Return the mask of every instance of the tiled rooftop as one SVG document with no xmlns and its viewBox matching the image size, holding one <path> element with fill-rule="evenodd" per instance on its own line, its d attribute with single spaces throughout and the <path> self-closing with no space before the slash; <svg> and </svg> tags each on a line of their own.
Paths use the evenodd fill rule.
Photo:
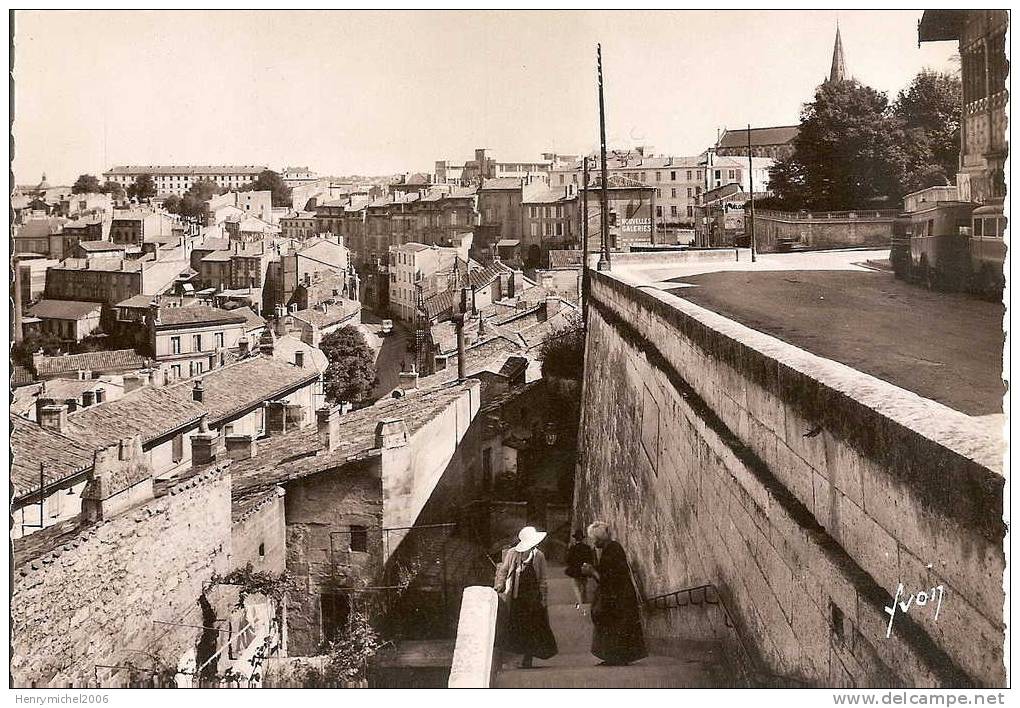
<svg viewBox="0 0 1020 708">
<path fill-rule="evenodd" d="M 791 142 L 799 132 L 799 125 L 783 126 L 759 128 L 752 128 L 750 132 L 751 144 L 755 146 L 785 144 Z M 748 131 L 744 130 L 726 130 L 719 142 L 718 147 L 723 148 L 746 148 L 748 140 Z"/>
<path fill-rule="evenodd" d="M 193 175 L 230 174 L 238 174 L 257 175 L 268 168 L 262 165 L 207 165 L 185 166 L 157 165 L 138 165 L 134 166 L 116 166 L 103 175 L 117 174 L 121 175 L 166 174 Z"/>
<path fill-rule="evenodd" d="M 28 316 L 46 319 L 77 320 L 102 310 L 101 303 L 64 300 L 51 300 L 45 299 L 39 301 L 28 310 Z"/>
<path fill-rule="evenodd" d="M 340 446 L 332 452 L 321 451 L 315 422 L 298 430 L 260 442 L 256 458 L 233 461 L 230 468 L 232 478 L 235 518 L 260 501 L 265 493 L 272 491 L 275 485 L 341 466 L 349 462 L 375 454 L 375 430 L 380 419 L 402 418 L 411 435 L 478 383 L 461 382 L 413 391 L 401 398 L 383 398 L 374 405 L 340 416 Z"/>
<path fill-rule="evenodd" d="M 14 488 L 14 498 L 20 497 L 39 489 L 41 464 L 43 467 L 44 484 L 48 485 L 76 474 L 92 466 L 94 448 L 70 437 L 61 434 L 21 417 L 10 414 L 11 448 L 14 458 L 11 468 L 11 483 Z"/>
<path fill-rule="evenodd" d="M 203 305 L 195 305 L 183 307 L 160 307 L 159 312 L 159 321 L 156 329 L 162 329 L 194 325 L 202 326 L 212 324 L 224 323 L 225 324 L 246 322 L 246 317 L 239 313 Z"/>
<path fill-rule="evenodd" d="M 141 369 L 147 365 L 147 359 L 131 349 L 116 350 L 87 352 L 60 356 L 48 356 L 35 359 L 33 364 L 37 374 L 41 377 L 72 373 L 83 370 L 96 372 L 97 371 Z"/>
<path fill-rule="evenodd" d="M 111 252 L 123 251 L 125 250 L 125 246 L 106 241 L 81 241 L 77 244 L 81 249 L 87 252 Z"/>
<path fill-rule="evenodd" d="M 203 406 L 166 388 L 146 386 L 126 394 L 120 398 L 78 410 L 68 415 L 67 435 L 88 445 L 94 449 L 112 444 L 123 438 L 139 435 L 144 444 L 198 421 L 205 410 Z"/>
<path fill-rule="evenodd" d="M 361 309 L 361 303 L 354 300 L 342 299 L 338 302 L 325 304 L 326 311 L 324 312 L 321 306 L 298 311 L 293 314 L 293 318 L 303 321 L 320 328 L 327 327 L 355 316 Z"/>
<path fill-rule="evenodd" d="M 175 400 L 182 404 L 193 404 L 208 414 L 210 424 L 216 424 L 221 420 L 259 403 L 279 397 L 299 386 L 317 379 L 319 373 L 311 368 L 300 368 L 293 364 L 262 355 L 255 355 L 216 369 L 194 378 L 169 385 L 163 389 Z M 202 404 L 193 402 L 193 391 L 196 381 L 201 381 L 204 391 Z"/>
</svg>

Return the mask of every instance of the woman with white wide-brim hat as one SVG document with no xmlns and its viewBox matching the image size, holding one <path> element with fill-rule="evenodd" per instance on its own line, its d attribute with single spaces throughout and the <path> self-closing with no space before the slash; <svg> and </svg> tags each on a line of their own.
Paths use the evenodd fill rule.
<svg viewBox="0 0 1020 708">
<path fill-rule="evenodd" d="M 505 604 L 508 616 L 504 635 L 501 642 L 502 648 L 522 655 L 521 668 L 531 668 L 533 657 L 548 659 L 557 653 L 556 641 L 549 624 L 547 605 L 546 559 L 539 547 L 548 534 L 528 525 L 519 532 L 517 545 L 507 550 L 496 572 L 494 587 Z"/>
</svg>

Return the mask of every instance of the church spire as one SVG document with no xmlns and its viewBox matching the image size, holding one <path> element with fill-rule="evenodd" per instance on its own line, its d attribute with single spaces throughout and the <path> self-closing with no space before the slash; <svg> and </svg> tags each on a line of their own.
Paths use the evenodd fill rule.
<svg viewBox="0 0 1020 708">
<path fill-rule="evenodd" d="M 833 82 L 843 81 L 848 78 L 847 76 L 844 53 L 839 27 L 837 21 L 835 40 L 831 66 L 828 81 Z"/>
</svg>

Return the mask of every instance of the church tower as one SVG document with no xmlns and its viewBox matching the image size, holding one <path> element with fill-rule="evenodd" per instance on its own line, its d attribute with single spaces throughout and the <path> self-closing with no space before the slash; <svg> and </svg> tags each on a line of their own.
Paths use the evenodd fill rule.
<svg viewBox="0 0 1020 708">
<path fill-rule="evenodd" d="M 833 82 L 843 81 L 849 78 L 846 71 L 845 58 L 838 23 L 837 23 L 834 47 L 831 66 L 828 81 Z"/>
</svg>

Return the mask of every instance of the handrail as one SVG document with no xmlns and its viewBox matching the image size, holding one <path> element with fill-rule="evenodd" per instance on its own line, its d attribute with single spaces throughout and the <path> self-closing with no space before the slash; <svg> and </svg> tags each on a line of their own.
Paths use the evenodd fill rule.
<svg viewBox="0 0 1020 708">
<path fill-rule="evenodd" d="M 642 599 L 642 603 L 658 610 L 705 605 L 717 605 L 723 609 L 725 627 L 733 630 L 749 671 L 756 681 L 762 684 L 761 678 L 772 679 L 797 684 L 803 688 L 811 685 L 796 677 L 780 674 L 761 668 L 748 648 L 743 636 L 728 607 L 723 596 L 712 582 Z M 687 602 L 680 603 L 680 597 L 686 595 Z M 699 590 L 702 598 L 696 601 L 695 597 Z M 709 589 L 714 595 L 714 599 L 709 598 Z"/>
</svg>

